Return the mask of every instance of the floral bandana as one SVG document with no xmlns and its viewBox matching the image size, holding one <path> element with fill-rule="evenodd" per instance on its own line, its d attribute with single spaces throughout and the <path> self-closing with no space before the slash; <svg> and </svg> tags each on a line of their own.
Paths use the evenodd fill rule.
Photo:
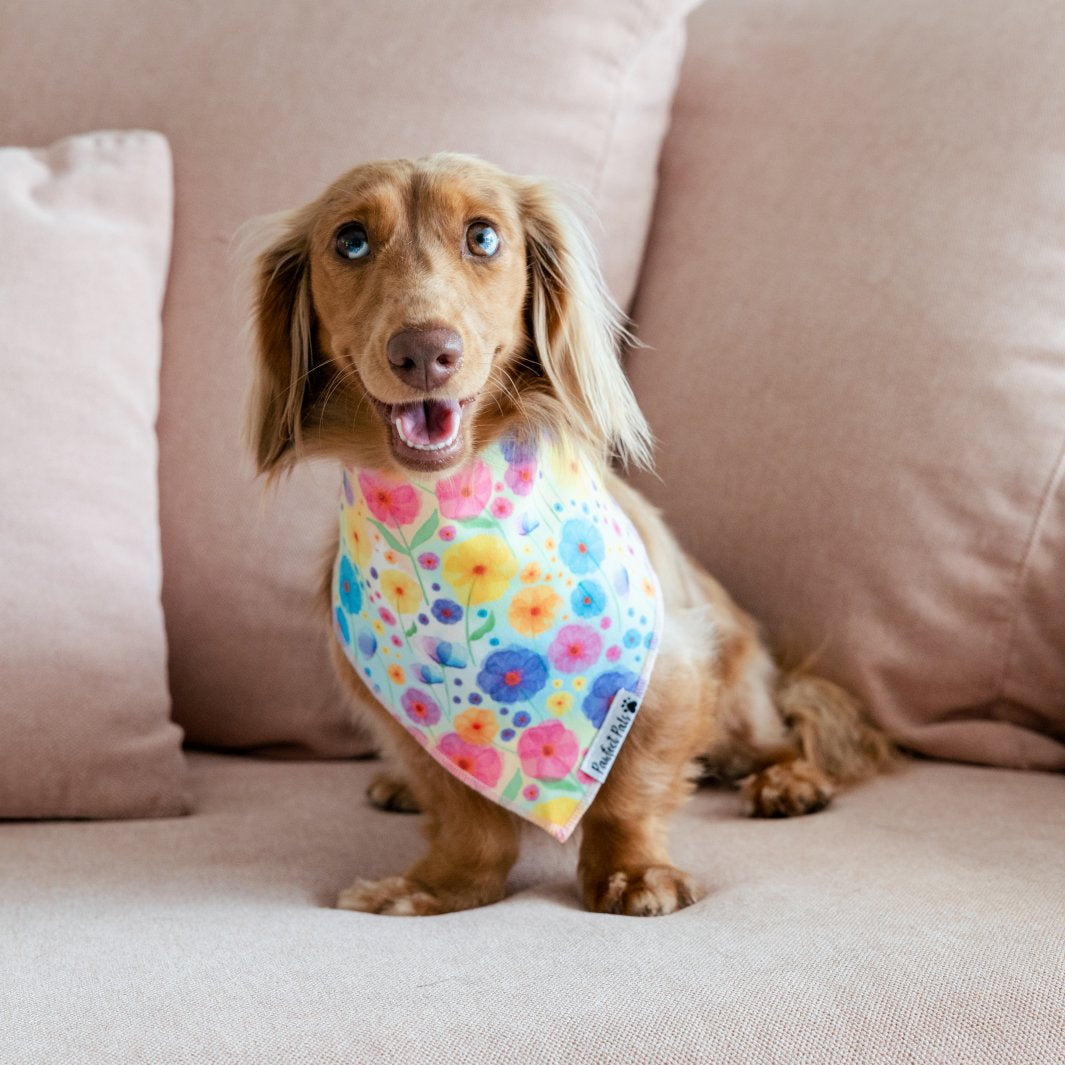
<svg viewBox="0 0 1065 1065">
<path fill-rule="evenodd" d="M 340 507 L 340 541 L 333 586 L 335 632 L 347 657 L 376 698 L 439 763 L 472 788 L 564 841 L 573 831 L 607 773 L 637 711 L 655 660 L 662 616 L 661 592 L 641 538 L 599 480 L 554 448 L 536 448 L 504 440 L 452 475 L 435 481 L 401 481 L 376 472 L 345 469 Z"/>
</svg>

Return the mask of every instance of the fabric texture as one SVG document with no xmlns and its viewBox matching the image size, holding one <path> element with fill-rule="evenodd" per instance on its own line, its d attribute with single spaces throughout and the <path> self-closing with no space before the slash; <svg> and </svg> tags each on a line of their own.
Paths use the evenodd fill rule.
<svg viewBox="0 0 1065 1065">
<path fill-rule="evenodd" d="M 1030 0 L 1007 8 L 990 0 L 857 5 L 840 0 L 798 6 L 778 0 L 728 0 L 703 6 L 689 25 L 690 45 L 663 160 L 662 184 L 635 316 L 646 348 L 629 364 L 638 397 L 660 440 L 658 474 L 640 481 L 690 548 L 765 625 L 790 662 L 814 656 L 816 668 L 862 694 L 880 720 L 906 744 L 930 755 L 1022 767 L 1065 768 L 1065 128 L 1065 8 L 1051 0 Z"/>
<path fill-rule="evenodd" d="M 164 587 L 175 717 L 197 743 L 232 747 L 275 746 L 339 755 L 366 750 L 331 672 L 315 606 L 322 551 L 331 538 L 335 490 L 332 469 L 300 469 L 265 500 L 244 453 L 240 420 L 251 373 L 240 338 L 248 311 L 231 250 L 238 227 L 254 216 L 305 204 L 346 169 L 369 160 L 450 150 L 473 152 L 515 172 L 543 174 L 585 189 L 602 223 L 596 233 L 610 285 L 622 303 L 631 298 L 654 193 L 656 164 L 683 46 L 683 17 L 692 0 L 550 0 L 536 4 L 422 3 L 399 10 L 393 0 L 324 0 L 314 5 L 288 0 L 265 7 L 255 0 L 213 5 L 155 5 L 149 15 L 137 0 L 9 0 L 0 41 L 0 133 L 9 140 L 39 142 L 104 123 L 157 128 L 169 136 L 178 166 L 173 268 L 167 297 L 160 433 Z"/>
<path fill-rule="evenodd" d="M 160 313 L 168 264 L 172 199 L 170 156 L 164 137 L 147 132 L 106 132 L 68 138 L 44 149 L 0 148 L 0 375 L 0 767 L 0 817 L 136 817 L 180 813 L 184 807 L 180 730 L 170 723 L 161 586 L 155 432 L 160 354 Z"/>
<path fill-rule="evenodd" d="M 1065 806 L 1060 776 L 923 762 L 838 797 L 828 810 L 799 820 L 747 821 L 733 793 L 700 791 L 674 823 L 674 857 L 709 887 L 707 898 L 674 916 L 634 919 L 580 910 L 575 883 L 576 850 L 530 829 L 503 903 L 438 918 L 381 917 L 331 909 L 336 894 L 356 877 L 391 876 L 422 854 L 421 818 L 369 810 L 363 794 L 377 767 L 358 763 L 281 763 L 219 755 L 191 755 L 197 815 L 149 823 L 0 825 L 0 1014 L 13 1020 L 0 1037 L 4 1065 L 112 1065 L 113 1061 L 202 1065 L 328 1065 L 446 1062 L 456 1065 L 639 1063 L 662 1065 L 843 1065 L 1006 1065 L 1065 1060 Z"/>
<path fill-rule="evenodd" d="M 347 469 L 343 474 L 333 595 L 335 633 L 347 658 L 374 697 L 438 763 L 473 789 L 545 829 L 561 842 L 569 837 L 605 779 L 635 717 L 657 654 L 662 618 L 661 590 L 640 535 L 601 483 L 581 460 L 545 443 L 538 446 L 507 439 L 483 449 L 475 460 L 445 477 L 397 480 L 385 473 Z"/>
</svg>

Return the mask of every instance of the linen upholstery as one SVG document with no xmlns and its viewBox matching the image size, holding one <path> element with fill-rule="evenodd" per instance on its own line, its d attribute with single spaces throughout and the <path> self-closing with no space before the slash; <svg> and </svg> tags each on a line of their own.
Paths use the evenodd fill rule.
<svg viewBox="0 0 1065 1065">
<path fill-rule="evenodd" d="M 185 806 L 180 730 L 169 722 L 165 635 L 162 610 L 155 424 L 161 342 L 160 313 L 168 264 L 172 199 L 170 154 L 162 136 L 143 132 L 104 132 L 69 138 L 38 150 L 0 147 L 0 378 L 0 768 L 0 817 L 138 817 L 179 813 Z"/>
<path fill-rule="evenodd" d="M 394 874 L 423 848 L 418 817 L 369 811 L 362 796 L 375 767 L 367 764 L 281 763 L 219 755 L 190 757 L 198 813 L 190 818 L 144 823 L 0 825 L 0 1014 L 12 1019 L 1 1036 L 4 1065 L 94 1065 L 117 1061 L 223 1065 L 322 1065 L 326 1063 L 652 1063 L 673 1065 L 861 1062 L 865 1065 L 1048 1062 L 1065 1059 L 1065 812 L 1060 775 L 923 763 L 842 796 L 822 814 L 791 821 L 747 821 L 732 793 L 701 792 L 675 822 L 675 857 L 712 888 L 706 899 L 674 916 L 644 919 L 589 914 L 578 907 L 574 881 L 575 851 L 530 828 L 505 902 L 440 918 L 380 917 L 330 909 L 335 893 L 357 876 Z"/>
<path fill-rule="evenodd" d="M 332 519 L 337 477 L 332 467 L 300 470 L 265 502 L 244 456 L 240 417 L 251 374 L 239 341 L 246 308 L 230 252 L 236 230 L 252 216 L 299 206 L 356 163 L 447 149 L 478 153 L 517 173 L 541 173 L 574 183 L 588 193 L 603 222 L 598 236 L 610 282 L 622 302 L 631 296 L 651 206 L 657 157 L 683 47 L 682 18 L 691 0 L 553 0 L 538 4 L 426 3 L 407 13 L 390 0 L 261 3 L 247 0 L 215 5 L 153 4 L 149 17 L 137 0 L 13 0 L 5 6 L 0 44 L 0 131 L 5 137 L 38 141 L 102 123 L 151 127 L 170 136 L 177 164 L 177 208 L 173 270 L 167 299 L 160 431 L 164 584 L 175 717 L 195 742 L 226 746 L 287 746 L 329 754 L 359 753 L 366 743 L 351 723 L 327 662 L 325 624 L 313 599 Z"/>
<path fill-rule="evenodd" d="M 689 49 L 664 155 L 661 189 L 635 316 L 646 344 L 630 361 L 636 392 L 660 439 L 658 479 L 641 480 L 686 543 L 765 625 L 792 663 L 814 654 L 817 668 L 861 693 L 877 715 L 903 742 L 929 755 L 1008 765 L 1065 769 L 1065 77 L 1065 8 L 1050 0 L 1003 6 L 990 0 L 866 4 L 725 0 L 703 6 L 691 20 Z"/>
</svg>

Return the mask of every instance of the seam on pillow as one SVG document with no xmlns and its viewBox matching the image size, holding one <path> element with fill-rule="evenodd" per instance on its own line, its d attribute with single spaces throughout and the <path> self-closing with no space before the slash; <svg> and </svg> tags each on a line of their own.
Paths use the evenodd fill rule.
<svg viewBox="0 0 1065 1065">
<path fill-rule="evenodd" d="M 1007 631 L 1002 669 L 995 697 L 996 702 L 1008 699 L 1006 691 L 1015 654 L 1017 637 L 1024 605 L 1024 595 L 1029 579 L 1029 572 L 1049 513 L 1065 478 L 1065 436 L 1048 481 L 1036 509 L 1031 529 L 1017 571 L 1013 593 L 1014 604 Z"/>
<path fill-rule="evenodd" d="M 613 151 L 624 103 L 628 97 L 628 89 L 631 78 L 645 52 L 658 44 L 663 34 L 673 28 L 674 20 L 683 26 L 683 19 L 674 14 L 663 20 L 653 4 L 644 3 L 639 5 L 642 10 L 642 18 L 639 25 L 633 26 L 632 33 L 638 45 L 620 65 L 620 74 L 615 91 L 602 151 L 596 167 L 592 185 L 592 196 L 598 200 L 604 175 Z M 674 81 L 674 96 L 679 75 L 679 68 Z"/>
</svg>

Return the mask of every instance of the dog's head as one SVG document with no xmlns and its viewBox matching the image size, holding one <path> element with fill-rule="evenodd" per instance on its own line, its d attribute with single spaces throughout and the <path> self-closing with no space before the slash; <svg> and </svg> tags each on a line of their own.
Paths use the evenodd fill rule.
<svg viewBox="0 0 1065 1065">
<path fill-rule="evenodd" d="M 314 203 L 264 222 L 268 243 L 256 262 L 253 321 L 257 372 L 249 428 L 260 471 L 273 474 L 306 455 L 329 453 L 360 466 L 438 471 L 460 464 L 483 445 L 508 431 L 530 436 L 546 431 L 606 457 L 648 462 L 648 430 L 617 360 L 621 318 L 605 291 L 590 240 L 579 221 L 542 182 L 514 177 L 472 156 L 444 155 L 361 165 L 336 181 Z"/>
</svg>

